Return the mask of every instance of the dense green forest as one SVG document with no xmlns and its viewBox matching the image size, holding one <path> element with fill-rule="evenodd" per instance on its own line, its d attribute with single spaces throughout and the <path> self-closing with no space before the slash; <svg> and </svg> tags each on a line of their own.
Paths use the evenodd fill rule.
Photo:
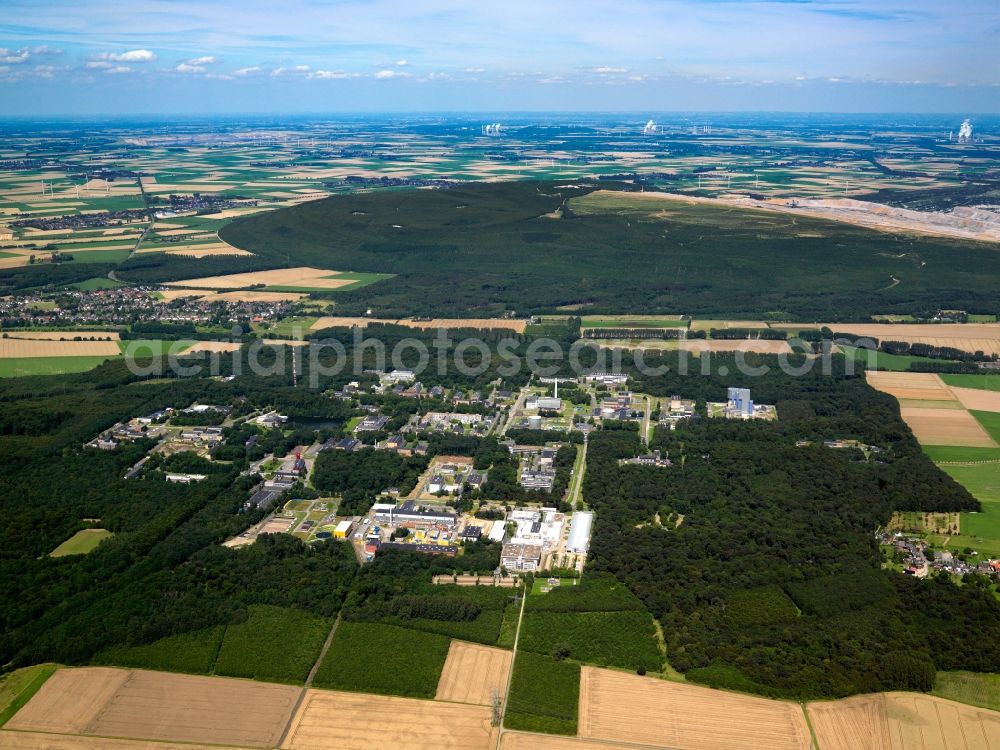
<svg viewBox="0 0 1000 750">
<path fill-rule="evenodd" d="M 758 423 L 702 418 L 656 434 L 652 445 L 669 454 L 675 465 L 667 470 L 618 464 L 618 460 L 644 451 L 635 431 L 606 429 L 590 435 L 584 497 L 598 513 L 589 569 L 611 573 L 627 583 L 663 625 L 670 663 L 693 680 L 713 685 L 789 697 L 829 697 L 887 689 L 930 689 L 936 669 L 1000 670 L 1000 605 L 988 590 L 943 579 L 919 581 L 880 569 L 881 557 L 872 532 L 897 509 L 969 510 L 979 506 L 966 490 L 942 474 L 922 452 L 901 420 L 895 400 L 871 389 L 859 377 L 791 377 L 776 375 L 750 381 L 756 401 L 777 404 L 779 421 Z M 678 392 L 688 397 L 717 398 L 725 380 L 717 376 L 680 381 L 667 377 L 646 380 L 643 387 L 655 393 Z M 796 441 L 853 436 L 883 449 L 868 461 L 858 452 L 827 449 L 819 442 L 796 447 Z"/>
<path fill-rule="evenodd" d="M 655 207 L 587 206 L 587 212 L 574 210 L 573 198 L 591 192 L 595 186 L 526 181 L 466 185 L 437 190 L 382 191 L 342 195 L 237 220 L 220 231 L 225 241 L 255 253 L 252 264 L 307 265 L 335 270 L 392 273 L 396 277 L 358 290 L 333 293 L 344 314 L 359 314 L 370 308 L 382 315 L 481 316 L 512 310 L 520 314 L 558 311 L 559 306 L 584 305 L 588 312 L 656 312 L 710 315 L 787 317 L 805 320 L 863 320 L 876 313 L 905 313 L 944 308 L 997 313 L 996 289 L 1000 278 L 1000 258 L 988 244 L 881 232 L 839 223 L 715 206 L 670 204 L 668 216 Z M 148 259 L 122 277 L 145 281 L 182 278 L 173 266 L 156 269 Z M 251 265 L 243 259 L 218 259 L 218 263 Z M 624 187 L 605 181 L 603 189 Z"/>
</svg>

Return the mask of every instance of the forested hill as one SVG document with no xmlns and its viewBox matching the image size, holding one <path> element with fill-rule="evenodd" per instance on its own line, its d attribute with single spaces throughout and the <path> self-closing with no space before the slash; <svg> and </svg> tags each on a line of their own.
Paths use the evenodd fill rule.
<svg viewBox="0 0 1000 750">
<path fill-rule="evenodd" d="M 896 509 L 957 510 L 979 507 L 967 491 L 938 470 L 921 452 L 900 417 L 894 400 L 872 390 L 859 378 L 789 378 L 777 375 L 764 378 L 754 395 L 762 402 L 777 402 L 778 422 L 748 422 L 706 418 L 678 426 L 677 431 L 658 431 L 652 446 L 668 453 L 675 465 L 667 470 L 618 464 L 620 459 L 646 451 L 634 430 L 603 430 L 590 435 L 584 496 L 598 513 L 589 563 L 592 570 L 611 572 L 627 583 L 663 624 L 669 661 L 691 679 L 717 686 L 788 697 L 829 697 L 881 690 L 930 689 L 936 668 L 1000 672 L 1000 607 L 985 579 L 974 578 L 959 587 L 947 578 L 922 581 L 880 569 L 881 557 L 873 532 Z M 858 450 L 825 449 L 823 438 L 858 437 L 883 448 L 868 459 Z M 646 382 L 650 391 L 668 393 L 683 386 L 668 376 Z M 714 396 L 722 384 L 699 378 L 693 381 Z"/>
<path fill-rule="evenodd" d="M 608 183 L 529 182 L 479 183 L 443 189 L 386 190 L 343 195 L 239 219 L 221 231 L 223 240 L 257 254 L 254 263 L 310 266 L 340 271 L 393 273 L 397 277 L 354 291 L 332 292 L 344 314 L 359 314 L 370 308 L 385 316 L 479 317 L 511 311 L 521 314 L 556 311 L 561 306 L 581 304 L 586 311 L 617 313 L 656 312 L 757 317 L 777 314 L 801 320 L 858 320 L 879 313 L 910 313 L 943 308 L 998 313 L 995 290 L 1000 284 L 1000 256 L 990 244 L 885 233 L 840 223 L 720 206 L 669 201 L 630 201 L 621 194 L 595 193 L 595 188 L 625 189 L 624 185 Z"/>
</svg>

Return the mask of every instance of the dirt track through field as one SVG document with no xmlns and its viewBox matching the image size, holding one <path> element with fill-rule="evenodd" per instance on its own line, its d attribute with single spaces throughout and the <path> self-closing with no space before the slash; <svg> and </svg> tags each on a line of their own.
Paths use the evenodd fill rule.
<svg viewBox="0 0 1000 750">
<path fill-rule="evenodd" d="M 101 668 L 59 669 L 7 725 L 7 729 L 182 742 L 266 748 L 276 746 L 299 691 L 296 687 L 232 679 L 145 671 Z"/>
<path fill-rule="evenodd" d="M 856 697 L 838 701 L 810 703 L 807 708 L 817 739 L 822 750 L 982 750 L 1000 750 L 1000 713 L 977 708 L 922 694 L 899 692 Z"/>
<path fill-rule="evenodd" d="M 19 358 L 89 356 L 117 356 L 121 353 L 116 341 L 74 341 L 36 340 L 16 338 L 0 339 L 0 358 Z"/>
<path fill-rule="evenodd" d="M 512 652 L 508 650 L 452 640 L 447 658 L 439 682 L 435 699 L 439 700 L 492 706 L 493 690 L 502 695 L 505 686 L 512 659 Z"/>
<path fill-rule="evenodd" d="M 485 707 L 394 697 L 309 689 L 296 715 L 282 748 L 289 750 L 370 750 L 374 748 L 389 748 L 393 750 L 486 750 L 492 746 L 496 731 L 490 724 L 490 710 Z"/>
<path fill-rule="evenodd" d="M 748 696 L 584 666 L 581 673 L 579 736 L 607 741 L 629 742 L 687 750 L 808 750 L 812 741 L 802 710 L 797 704 Z"/>
</svg>

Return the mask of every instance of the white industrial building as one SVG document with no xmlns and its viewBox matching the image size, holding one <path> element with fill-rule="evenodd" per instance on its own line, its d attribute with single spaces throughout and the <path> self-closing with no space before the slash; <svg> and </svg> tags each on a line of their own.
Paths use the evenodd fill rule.
<svg viewBox="0 0 1000 750">
<path fill-rule="evenodd" d="M 579 554 L 584 554 L 588 551 L 592 529 L 593 521 L 593 512 L 587 511 L 578 511 L 573 514 L 570 526 L 569 534 L 566 546 L 567 552 Z"/>
</svg>

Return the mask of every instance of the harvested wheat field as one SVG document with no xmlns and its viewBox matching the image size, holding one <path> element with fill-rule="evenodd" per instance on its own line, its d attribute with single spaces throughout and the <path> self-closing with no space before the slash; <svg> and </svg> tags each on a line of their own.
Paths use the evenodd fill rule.
<svg viewBox="0 0 1000 750">
<path fill-rule="evenodd" d="M 437 686 L 436 700 L 492 706 L 493 691 L 497 690 L 501 695 L 506 686 L 512 658 L 512 651 L 459 641 L 452 639 L 447 659 Z"/>
<path fill-rule="evenodd" d="M 450 329 L 477 329 L 481 330 L 510 329 L 523 334 L 527 326 L 527 320 L 501 319 L 469 319 L 434 319 L 427 321 L 402 320 L 398 323 L 405 326 L 422 329 L 435 329 L 439 328 Z"/>
<path fill-rule="evenodd" d="M 1000 354 L 1000 323 L 934 324 L 876 323 L 874 324 L 817 324 L 816 328 L 825 325 L 838 332 L 849 333 L 857 336 L 877 338 L 881 341 L 901 341 L 909 343 L 923 343 L 935 346 L 950 347 L 969 352 L 982 351 L 988 354 L 993 353 Z"/>
<path fill-rule="evenodd" d="M 30 732 L 16 732 L 0 731 L 0 747 L 9 750 L 219 750 L 219 746 L 213 745 L 137 740 L 111 739 L 103 737 L 69 736 Z M 241 748 L 230 746 L 230 750 L 251 750 L 248 748 Z"/>
<path fill-rule="evenodd" d="M 613 741 L 665 746 L 679 750 L 761 750 L 807 750 L 811 743 L 810 734 L 801 708 L 798 704 L 754 697 L 584 666 L 581 673 L 579 733 L 581 737 Z"/>
<path fill-rule="evenodd" d="M 902 406 L 899 413 L 922 445 L 960 446 L 969 447 L 997 447 L 993 440 L 978 421 L 965 409 L 942 409 L 933 407 L 922 407 Z"/>
<path fill-rule="evenodd" d="M 889 394 L 901 400 L 950 401 L 956 400 L 950 388 L 935 373 L 894 372 L 869 370 L 864 374 L 868 383 L 874 388 Z"/>
<path fill-rule="evenodd" d="M 724 339 L 712 340 L 698 339 L 679 341 L 679 348 L 687 351 L 699 353 L 706 352 L 712 353 L 723 352 L 739 352 L 769 354 L 791 353 L 791 348 L 786 340 L 753 339 L 738 340 Z"/>
<path fill-rule="evenodd" d="M 868 750 L 892 750 L 884 695 L 877 694 L 834 701 L 808 704 L 808 714 L 818 741 L 823 750 L 854 750 L 859 747 Z"/>
<path fill-rule="evenodd" d="M 981 389 L 969 388 L 951 387 L 951 392 L 966 409 L 978 411 L 1000 412 L 1000 392 Z"/>
<path fill-rule="evenodd" d="M 371 318 L 359 317 L 325 316 L 317 319 L 310 327 L 311 330 L 321 330 L 326 328 L 343 327 L 366 327 L 370 324 L 396 324 L 400 321 L 393 319 Z"/>
<path fill-rule="evenodd" d="M 35 696 L 5 725 L 7 729 L 211 744 L 225 744 L 249 747 L 273 747 L 279 740 L 299 693 L 296 687 L 222 678 L 194 676 L 150 671 L 101 668 L 60 669 L 46 682 Z"/>
<path fill-rule="evenodd" d="M 315 321 L 311 327 L 312 331 L 335 327 L 366 327 L 371 324 L 388 324 L 423 329 L 458 329 L 456 328 L 482 330 L 509 329 L 522 334 L 527 328 L 527 320 L 501 319 L 436 319 L 417 321 L 406 319 L 324 316 Z"/>
<path fill-rule="evenodd" d="M 121 353 L 117 341 L 66 341 L 19 339 L 9 338 L 0 340 L 0 358 L 64 357 L 77 356 L 117 356 Z"/>
<path fill-rule="evenodd" d="M 851 698 L 839 701 L 808 704 L 808 712 L 818 741 L 822 750 L 854 750 L 859 747 L 868 750 L 997 750 L 1000 746 L 1000 713 L 976 708 L 939 698 L 920 694 L 896 692 Z"/>
<path fill-rule="evenodd" d="M 204 352 L 220 352 L 218 353 L 238 351 L 242 345 L 240 342 L 214 341 L 199 341 L 189 348 L 185 350 L 185 354 Z"/>
<path fill-rule="evenodd" d="M 105 339 L 109 339 L 113 341 L 119 341 L 119 331 L 45 331 L 25 330 L 13 331 L 3 331 L 5 337 L 9 338 L 43 340 L 71 340 L 75 337 Z"/>
<path fill-rule="evenodd" d="M 437 750 L 442 747 L 457 750 L 486 750 L 494 745 L 496 731 L 490 724 L 491 711 L 485 707 L 375 695 L 318 690 L 309 690 L 293 721 L 283 747 L 287 750 L 369 750 L 373 748 L 391 748 L 395 750 Z"/>
<path fill-rule="evenodd" d="M 237 289 L 257 285 L 328 289 L 335 289 L 355 283 L 353 279 L 337 277 L 342 272 L 304 267 L 205 277 L 165 283 L 165 286 L 208 289 Z"/>
<path fill-rule="evenodd" d="M 271 302 L 292 301 L 300 299 L 306 296 L 306 293 L 294 292 L 272 292 L 262 291 L 244 290 L 242 291 L 235 291 L 216 293 L 209 295 L 205 298 L 211 301 L 254 302 Z"/>
<path fill-rule="evenodd" d="M 501 750 L 621 750 L 622 745 L 617 743 L 608 743 L 568 737 L 548 736 L 515 732 L 505 732 L 502 737 Z"/>
<path fill-rule="evenodd" d="M 249 256 L 253 253 L 222 243 L 207 243 L 205 244 L 194 244 L 167 249 L 165 252 L 169 255 L 179 255 L 197 258 L 220 256 Z"/>
</svg>

